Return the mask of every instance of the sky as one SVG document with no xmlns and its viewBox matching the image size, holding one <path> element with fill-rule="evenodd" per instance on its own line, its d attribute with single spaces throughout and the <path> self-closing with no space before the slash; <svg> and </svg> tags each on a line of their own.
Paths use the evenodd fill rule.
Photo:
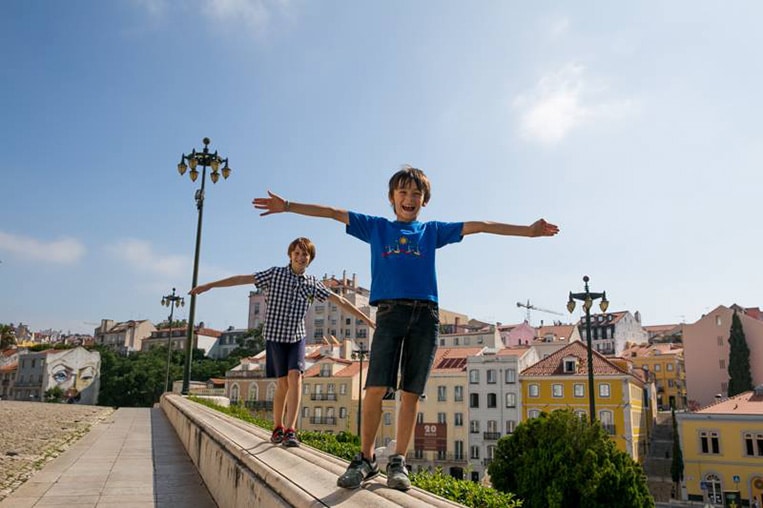
<svg viewBox="0 0 763 508">
<path fill-rule="evenodd" d="M 449 221 L 486 220 L 527 225 L 541 217 L 561 227 L 553 239 L 472 235 L 437 252 L 440 307 L 488 322 L 520 323 L 528 316 L 518 301 L 558 313 L 531 311 L 530 323 L 578 320 L 564 309 L 570 291 L 583 292 L 583 275 L 589 275 L 591 292 L 606 291 L 611 311 L 639 311 L 644 325 L 692 322 L 719 305 L 759 306 L 761 234 L 757 227 L 762 163 L 763 3 L 755 1 L 724 3 L 702 0 L 615 2 L 248 0 L 4 0 L 0 28 L 0 151 L 0 323 L 24 323 L 33 328 L 90 334 L 102 319 L 163 321 L 170 313 L 160 300 L 173 291 L 186 296 L 192 282 L 197 215 L 194 193 L 200 184 L 176 172 L 182 154 L 203 149 L 203 138 L 231 164 L 232 176 L 213 185 L 207 177 L 200 252 L 199 283 L 287 264 L 287 244 L 299 235 L 314 239 L 318 253 L 308 272 L 318 275 L 357 276 L 360 286 L 370 287 L 369 246 L 346 234 L 341 223 L 286 213 L 261 218 L 250 202 L 270 190 L 288 199 L 393 217 L 387 198 L 387 180 L 405 163 L 423 169 L 432 182 L 432 198 L 420 219 Z M 215 289 L 196 298 L 196 321 L 218 329 L 247 327 L 249 286 Z M 187 319 L 190 297 L 173 317 Z"/>
</svg>

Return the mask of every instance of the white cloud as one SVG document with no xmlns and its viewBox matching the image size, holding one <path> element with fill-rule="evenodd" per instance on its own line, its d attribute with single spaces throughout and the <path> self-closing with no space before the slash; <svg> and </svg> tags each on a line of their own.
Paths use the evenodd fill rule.
<svg viewBox="0 0 763 508">
<path fill-rule="evenodd" d="M 169 279 L 174 279 L 182 277 L 190 273 L 190 260 L 187 256 L 171 255 L 162 255 L 156 252 L 148 241 L 128 238 L 120 240 L 109 246 L 108 250 L 118 258 L 126 262 L 134 271 L 147 273 L 153 276 L 165 277 Z"/>
<path fill-rule="evenodd" d="M 515 98 L 513 106 L 520 116 L 519 121 L 520 132 L 523 138 L 549 145 L 560 142 L 575 129 L 596 121 L 606 121 L 632 114 L 636 108 L 633 100 L 609 100 L 606 96 L 609 91 L 605 85 L 593 85 L 587 77 L 585 67 L 577 64 L 567 64 L 558 71 L 542 77 L 535 88 Z"/>
<path fill-rule="evenodd" d="M 86 251 L 85 246 L 79 241 L 73 238 L 62 238 L 58 240 L 50 241 L 42 241 L 34 238 L 26 237 L 0 232 L 0 251 L 5 251 L 29 259 L 46 262 L 66 264 L 75 263 L 83 257 Z"/>
<path fill-rule="evenodd" d="M 233 22 L 240 22 L 252 29 L 255 33 L 262 34 L 267 28 L 273 15 L 286 9 L 289 4 L 289 0 L 207 0 L 204 4 L 204 11 L 210 16 L 220 21 L 228 23 Z"/>
</svg>

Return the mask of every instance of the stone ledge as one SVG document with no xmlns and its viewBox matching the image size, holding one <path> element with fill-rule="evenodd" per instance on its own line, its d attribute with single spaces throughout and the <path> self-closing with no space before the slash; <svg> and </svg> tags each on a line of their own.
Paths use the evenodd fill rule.
<svg viewBox="0 0 763 508">
<path fill-rule="evenodd" d="M 165 394 L 161 401 L 161 406 L 175 429 L 213 497 L 221 508 L 247 506 L 270 507 L 322 507 L 327 506 L 377 508 L 400 506 L 414 508 L 423 507 L 454 508 L 463 506 L 415 488 L 403 493 L 387 487 L 383 476 L 367 482 L 362 488 L 353 491 L 336 487 L 336 479 L 347 467 L 347 462 L 304 445 L 298 448 L 286 448 L 269 442 L 270 433 L 256 426 L 236 419 L 175 394 Z"/>
</svg>

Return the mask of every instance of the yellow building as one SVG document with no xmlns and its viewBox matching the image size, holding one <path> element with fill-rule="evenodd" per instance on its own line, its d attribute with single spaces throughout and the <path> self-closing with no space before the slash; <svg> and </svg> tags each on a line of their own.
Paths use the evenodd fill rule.
<svg viewBox="0 0 763 508">
<path fill-rule="evenodd" d="M 631 361 L 636 368 L 647 370 L 654 380 L 656 387 L 657 407 L 666 410 L 672 407 L 678 410 L 686 409 L 686 387 L 683 348 L 680 344 L 661 343 L 652 345 L 644 344 L 632 345 L 623 352 L 622 357 Z"/>
<path fill-rule="evenodd" d="M 640 461 L 646 455 L 648 444 L 648 423 L 651 419 L 649 408 L 645 406 L 645 384 L 642 372 L 623 360 L 617 361 L 609 359 L 594 351 L 593 355 L 596 419 L 601 422 L 620 450 L 627 452 L 633 458 Z M 558 409 L 570 409 L 582 417 L 589 418 L 588 362 L 586 344 L 576 341 L 534 364 L 521 372 L 520 381 L 522 388 L 522 420 L 536 417 L 542 412 L 549 413 Z"/>
<path fill-rule="evenodd" d="M 690 500 L 701 501 L 715 505 L 723 505 L 724 496 L 733 496 L 736 491 L 736 506 L 750 506 L 754 497 L 761 507 L 763 503 L 763 385 L 759 385 L 756 389 L 718 402 L 694 412 L 677 414 L 677 418 L 684 462 L 684 497 Z M 729 501 L 725 506 L 731 506 Z"/>
</svg>

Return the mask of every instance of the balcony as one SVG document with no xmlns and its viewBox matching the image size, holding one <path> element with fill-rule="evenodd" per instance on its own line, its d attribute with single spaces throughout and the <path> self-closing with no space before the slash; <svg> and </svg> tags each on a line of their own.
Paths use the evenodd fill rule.
<svg viewBox="0 0 763 508">
<path fill-rule="evenodd" d="M 486 440 L 496 441 L 496 440 L 500 439 L 502 433 L 498 432 L 483 432 L 483 439 Z"/>
<path fill-rule="evenodd" d="M 447 453 L 443 454 L 437 453 L 434 457 L 433 462 L 437 463 L 437 462 L 460 463 L 466 463 L 467 460 L 464 454 Z"/>
<path fill-rule="evenodd" d="M 310 399 L 314 401 L 336 401 L 337 397 L 336 393 L 311 393 Z"/>
<path fill-rule="evenodd" d="M 324 425 L 335 426 L 337 423 L 337 417 L 322 416 L 324 417 L 310 417 L 310 423 L 317 425 Z"/>
</svg>

